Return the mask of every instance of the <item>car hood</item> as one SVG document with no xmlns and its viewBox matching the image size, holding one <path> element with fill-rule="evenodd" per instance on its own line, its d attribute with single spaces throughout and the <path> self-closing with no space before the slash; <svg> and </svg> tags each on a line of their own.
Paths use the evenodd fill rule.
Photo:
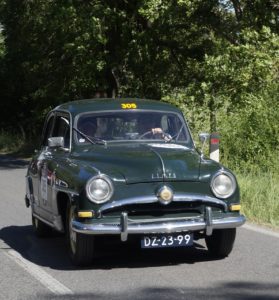
<svg viewBox="0 0 279 300">
<path fill-rule="evenodd" d="M 88 167 L 88 163 L 95 170 L 113 177 L 118 173 L 128 183 L 134 183 L 156 181 L 174 181 L 178 180 L 185 181 L 198 181 L 199 175 L 200 157 L 196 151 L 181 145 L 166 143 L 150 143 L 146 144 L 128 144 L 108 145 L 107 147 L 97 146 L 92 149 L 87 149 L 72 155 L 83 161 Z"/>
</svg>

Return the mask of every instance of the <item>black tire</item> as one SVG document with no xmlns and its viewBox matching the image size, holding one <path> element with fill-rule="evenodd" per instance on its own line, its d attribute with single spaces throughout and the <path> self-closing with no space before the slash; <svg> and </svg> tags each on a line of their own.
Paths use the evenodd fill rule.
<svg viewBox="0 0 279 300">
<path fill-rule="evenodd" d="M 214 230 L 212 235 L 205 238 L 206 244 L 209 251 L 214 257 L 223 258 L 228 256 L 231 252 L 232 251 L 236 235 L 236 229 L 234 228 L 229 228 L 231 229 L 226 229 Z"/>
<path fill-rule="evenodd" d="M 94 237 L 90 235 L 81 234 L 73 231 L 71 228 L 71 221 L 73 220 L 75 213 L 75 207 L 70 205 L 69 202 L 67 209 L 67 219 L 66 226 L 67 230 L 66 234 L 68 247 L 69 249 L 70 257 L 74 265 L 79 266 L 84 266 L 92 264 L 94 257 Z"/>
<path fill-rule="evenodd" d="M 49 237 L 51 236 L 53 232 L 52 228 L 37 218 L 32 215 L 32 221 L 33 229 L 37 237 L 43 238 L 44 237 Z"/>
</svg>

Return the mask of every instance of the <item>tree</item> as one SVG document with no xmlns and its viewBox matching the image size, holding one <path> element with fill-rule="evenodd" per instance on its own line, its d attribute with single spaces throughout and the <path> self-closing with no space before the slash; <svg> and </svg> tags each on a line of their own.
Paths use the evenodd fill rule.
<svg viewBox="0 0 279 300">
<path fill-rule="evenodd" d="M 189 121 L 195 132 L 202 129 L 221 130 L 223 137 L 224 154 L 229 158 L 233 150 L 238 153 L 235 159 L 253 160 L 253 151 L 259 153 L 278 147 L 277 140 L 271 137 L 277 134 L 277 127 L 272 123 L 270 127 L 261 116 L 267 116 L 275 123 L 278 111 L 269 107 L 276 107 L 278 87 L 278 5 L 276 0 L 225 0 L 221 1 L 187 0 L 92 0 L 88 1 L 76 0 L 0 0 L 0 21 L 3 25 L 4 46 L 0 43 L 1 83 L 0 90 L 1 96 L 0 119 L 4 128 L 17 128 L 25 135 L 36 136 L 47 111 L 62 102 L 84 98 L 91 98 L 99 95 L 111 97 L 139 97 L 167 100 L 188 111 Z M 230 137 L 233 133 L 237 142 L 247 138 L 247 133 L 251 136 L 255 135 L 258 129 L 270 140 L 267 147 L 258 140 L 247 144 L 246 151 L 238 152 L 235 146 L 238 142 L 230 143 Z"/>
<path fill-rule="evenodd" d="M 154 1 L 146 0 L 116 1 L 102 0 L 86 1 L 74 0 L 70 1 L 44 0 L 15 1 L 7 0 L 2 2 L 1 19 L 3 23 L 7 50 L 6 60 L 8 86 L 12 87 L 9 94 L 10 109 L 14 110 L 17 121 L 30 133 L 35 134 L 47 110 L 62 102 L 76 99 L 94 97 L 97 92 L 109 96 L 134 96 L 160 99 L 162 92 L 162 84 L 183 85 L 194 78 L 189 70 L 196 61 L 200 61 L 212 46 L 210 28 L 216 20 L 215 8 L 218 2 L 209 3 L 201 0 L 189 1 Z"/>
</svg>

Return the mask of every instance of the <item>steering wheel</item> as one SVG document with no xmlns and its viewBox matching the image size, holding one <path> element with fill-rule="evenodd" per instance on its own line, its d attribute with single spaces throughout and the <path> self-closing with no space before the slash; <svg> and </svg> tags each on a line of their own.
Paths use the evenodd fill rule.
<svg viewBox="0 0 279 300">
<path fill-rule="evenodd" d="M 161 132 L 155 132 L 155 133 L 151 130 L 148 131 L 139 136 L 138 139 L 142 139 L 144 137 L 149 134 L 152 134 L 152 136 L 160 134 L 161 138 L 167 142 L 171 140 L 172 140 L 172 136 L 169 134 L 165 132 L 161 129 Z"/>
<path fill-rule="evenodd" d="M 148 131 L 147 131 L 138 137 L 138 139 L 142 139 L 144 137 L 149 134 L 152 134 L 153 136 L 153 132 L 150 130 Z"/>
</svg>

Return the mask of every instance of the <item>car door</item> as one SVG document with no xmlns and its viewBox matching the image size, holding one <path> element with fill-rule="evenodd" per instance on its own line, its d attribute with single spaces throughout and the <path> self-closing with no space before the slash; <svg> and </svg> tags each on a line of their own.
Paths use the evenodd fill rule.
<svg viewBox="0 0 279 300">
<path fill-rule="evenodd" d="M 35 212 L 39 214 L 40 210 L 41 203 L 41 195 L 40 197 L 41 189 L 41 178 L 43 166 L 43 163 L 47 154 L 47 141 L 50 136 L 51 136 L 53 128 L 55 116 L 54 113 L 50 113 L 46 120 L 45 125 L 43 131 L 41 145 L 40 150 L 36 152 L 36 154 L 33 158 L 30 165 L 29 170 L 29 176 L 27 176 L 31 179 L 32 183 L 30 186 L 32 187 L 32 192 L 31 190 L 33 197 L 33 208 Z"/>
<path fill-rule="evenodd" d="M 55 214 L 53 203 L 53 191 L 55 183 L 56 170 L 59 166 L 61 158 L 65 158 L 68 154 L 68 150 L 70 146 L 70 135 L 69 116 L 67 113 L 57 112 L 54 117 L 52 128 L 49 132 L 47 131 L 45 136 L 43 140 L 42 150 L 38 158 L 38 172 L 39 176 L 38 189 L 38 199 L 40 210 L 40 215 L 47 220 L 52 221 L 53 219 L 53 214 Z M 49 147 L 49 139 L 56 137 L 64 137 L 64 147 Z"/>
</svg>

